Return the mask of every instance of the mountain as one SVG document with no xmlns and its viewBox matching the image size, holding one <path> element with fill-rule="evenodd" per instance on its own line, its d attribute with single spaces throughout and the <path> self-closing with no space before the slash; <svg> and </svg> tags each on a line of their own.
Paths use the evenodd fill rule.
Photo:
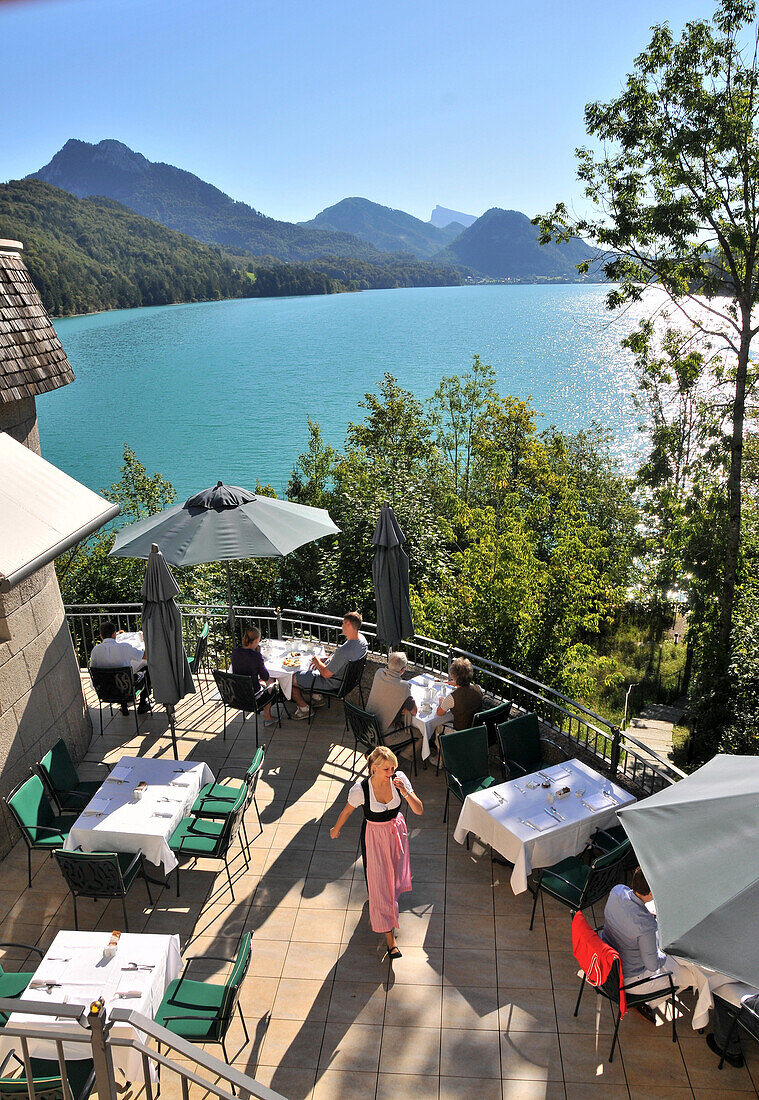
<svg viewBox="0 0 759 1100">
<path fill-rule="evenodd" d="M 80 198 L 33 178 L 0 185 L 0 238 L 20 239 L 24 244 L 24 261 L 47 309 L 55 316 L 120 308 L 233 298 L 331 293 L 349 290 L 460 284 L 461 278 L 453 268 L 380 253 L 381 264 L 360 259 L 336 257 L 304 263 L 283 262 L 207 245 L 139 215 L 109 198 Z"/>
<path fill-rule="evenodd" d="M 325 256 L 343 256 L 375 261 L 382 255 L 366 241 L 346 234 L 308 228 L 266 217 L 244 203 L 236 201 L 191 173 L 164 163 L 154 163 L 116 140 L 103 140 L 96 145 L 71 138 L 44 168 L 28 177 L 41 180 L 80 197 L 101 195 L 121 203 L 137 213 L 202 242 L 286 260 L 308 260 Z"/>
<path fill-rule="evenodd" d="M 463 230 L 461 225 L 439 228 L 400 210 L 389 208 L 360 197 L 347 198 L 324 210 L 309 221 L 299 224 L 315 229 L 335 231 L 353 234 L 382 250 L 390 252 L 401 251 L 410 253 L 420 259 L 429 259 L 450 243 Z"/>
<path fill-rule="evenodd" d="M 539 230 L 524 213 L 492 208 L 461 233 L 436 259 L 466 265 L 491 278 L 522 281 L 559 280 L 580 281 L 575 265 L 597 255 L 596 251 L 580 239 L 574 238 L 563 244 L 552 243 L 542 246 L 538 242 Z"/>
<path fill-rule="evenodd" d="M 440 228 L 445 228 L 453 223 L 457 224 L 463 228 L 467 228 L 477 220 L 476 216 L 470 215 L 437 205 L 433 211 L 430 220 L 430 224 Z"/>
</svg>

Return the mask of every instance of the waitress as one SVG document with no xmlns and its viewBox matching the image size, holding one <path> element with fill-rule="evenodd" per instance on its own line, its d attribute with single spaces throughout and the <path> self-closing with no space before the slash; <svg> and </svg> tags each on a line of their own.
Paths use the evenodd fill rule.
<svg viewBox="0 0 759 1100">
<path fill-rule="evenodd" d="M 331 839 L 337 839 L 345 823 L 356 808 L 362 807 L 364 814 L 361 832 L 361 847 L 369 899 L 369 913 L 372 930 L 385 935 L 389 955 L 391 959 L 401 958 L 401 952 L 395 942 L 395 931 L 399 925 L 398 899 L 401 893 L 411 891 L 408 832 L 401 808 L 403 796 L 414 814 L 421 815 L 424 807 L 404 773 L 397 771 L 398 762 L 394 753 L 387 747 L 379 746 L 368 756 L 369 776 L 353 785 L 348 796 L 348 801 L 330 832 Z"/>
</svg>

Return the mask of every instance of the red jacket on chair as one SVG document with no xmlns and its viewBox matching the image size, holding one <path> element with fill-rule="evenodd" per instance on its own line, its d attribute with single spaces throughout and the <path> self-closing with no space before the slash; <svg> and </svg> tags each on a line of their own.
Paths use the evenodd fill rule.
<svg viewBox="0 0 759 1100">
<path fill-rule="evenodd" d="M 604 985 L 610 974 L 615 960 L 618 964 L 620 991 L 620 1013 L 623 1017 L 626 1012 L 626 1000 L 624 991 L 621 959 L 617 951 L 601 939 L 589 924 L 583 914 L 578 911 L 572 921 L 572 943 L 573 953 L 589 984 L 596 987 Z"/>
</svg>

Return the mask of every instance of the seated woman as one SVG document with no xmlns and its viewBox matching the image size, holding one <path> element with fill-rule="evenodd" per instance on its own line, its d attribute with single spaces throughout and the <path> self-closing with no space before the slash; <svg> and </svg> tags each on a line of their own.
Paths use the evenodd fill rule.
<svg viewBox="0 0 759 1100">
<path fill-rule="evenodd" d="M 231 661 L 232 672 L 237 675 L 247 675 L 253 678 L 256 695 L 262 689 L 267 691 L 271 694 L 264 708 L 264 725 L 268 727 L 275 725 L 276 719 L 271 716 L 271 703 L 275 696 L 278 686 L 277 680 L 270 677 L 259 648 L 261 632 L 257 627 L 253 626 L 245 630 L 242 637 L 242 645 L 234 648 L 232 652 Z"/>
<path fill-rule="evenodd" d="M 473 675 L 473 667 L 469 660 L 463 657 L 454 659 L 451 665 L 450 676 L 453 686 L 453 691 L 442 699 L 437 709 L 437 715 L 444 718 L 449 711 L 453 713 L 453 730 L 462 730 L 471 728 L 475 714 L 482 710 L 483 698 L 482 690 L 472 683 Z"/>
</svg>

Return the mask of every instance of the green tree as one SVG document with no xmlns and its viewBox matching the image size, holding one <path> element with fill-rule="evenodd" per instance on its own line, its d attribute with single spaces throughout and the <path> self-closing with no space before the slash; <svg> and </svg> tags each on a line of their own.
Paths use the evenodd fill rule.
<svg viewBox="0 0 759 1100">
<path fill-rule="evenodd" d="M 607 251 L 604 273 L 618 284 L 607 297 L 612 308 L 641 296 L 646 285 L 661 286 L 676 304 L 679 314 L 700 332 L 718 341 L 732 357 L 723 379 L 729 386 L 728 409 L 730 452 L 727 481 L 728 513 L 719 597 L 718 664 L 724 671 L 728 663 L 741 538 L 743 452 L 747 395 L 755 380 L 750 347 L 759 329 L 751 313 L 759 298 L 759 95 L 758 31 L 753 0 L 720 0 L 711 23 L 699 20 L 688 23 L 677 41 L 667 23 L 654 27 L 650 43 L 637 59 L 621 95 L 605 104 L 593 103 L 586 107 L 586 129 L 599 143 L 599 150 L 578 149 L 579 177 L 600 214 L 580 219 L 570 218 L 563 203 L 541 221 L 543 241 L 579 234 L 591 238 Z"/>
<path fill-rule="evenodd" d="M 470 495 L 470 482 L 477 438 L 484 424 L 491 401 L 498 399 L 495 387 L 495 374 L 492 367 L 482 362 L 479 355 L 475 354 L 470 372 L 463 376 L 457 375 L 443 378 L 428 403 L 435 442 L 451 473 L 454 492 L 468 503 Z"/>
</svg>

